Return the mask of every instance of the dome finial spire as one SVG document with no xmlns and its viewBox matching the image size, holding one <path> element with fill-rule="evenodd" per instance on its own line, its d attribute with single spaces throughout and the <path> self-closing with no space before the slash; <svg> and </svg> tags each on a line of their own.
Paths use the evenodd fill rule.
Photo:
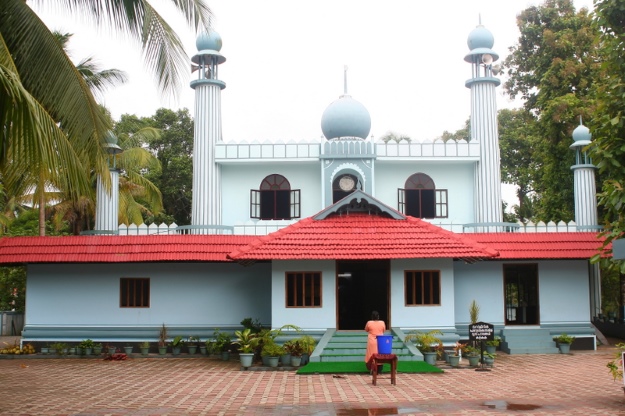
<svg viewBox="0 0 625 416">
<path fill-rule="evenodd" d="M 344 65 L 344 95 L 348 95 L 347 82 L 347 74 L 348 66 L 346 65 Z"/>
</svg>

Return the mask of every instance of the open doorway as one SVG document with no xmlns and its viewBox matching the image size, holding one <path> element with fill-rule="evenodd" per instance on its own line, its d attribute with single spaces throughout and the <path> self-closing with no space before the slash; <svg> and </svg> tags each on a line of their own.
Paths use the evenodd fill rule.
<svg viewBox="0 0 625 416">
<path fill-rule="evenodd" d="M 390 329 L 390 311 L 389 288 L 390 260 L 371 260 L 369 261 L 337 261 L 337 330 L 363 330 L 366 323 L 369 319 L 373 310 L 377 310 L 384 321 Z"/>
<path fill-rule="evenodd" d="M 518 264 L 514 265 L 504 265 L 505 311 L 505 325 L 539 325 L 539 305 L 538 282 L 538 268 L 536 264 Z"/>
</svg>

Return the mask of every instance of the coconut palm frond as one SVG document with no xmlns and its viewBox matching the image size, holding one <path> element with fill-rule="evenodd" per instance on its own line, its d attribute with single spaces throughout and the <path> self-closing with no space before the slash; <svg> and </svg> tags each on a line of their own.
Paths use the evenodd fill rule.
<svg viewBox="0 0 625 416">
<path fill-rule="evenodd" d="M 3 0 L 3 17 L 0 21 L 0 31 L 5 41 L 24 88 L 49 114 L 52 119 L 60 125 L 75 146 L 85 148 L 95 159 L 101 151 L 99 142 L 110 127 L 100 111 L 86 83 L 54 35 L 23 0 Z"/>
<path fill-rule="evenodd" d="M 113 31 L 127 33 L 141 42 L 143 51 L 144 61 L 149 71 L 153 73 L 160 89 L 165 95 L 176 96 L 181 87 L 181 75 L 187 75 L 188 58 L 181 42 L 176 33 L 150 3 L 146 0 L 62 0 L 57 2 L 59 6 L 71 13 L 81 13 L 96 24 L 102 24 L 109 25 Z M 197 31 L 209 28 L 212 16 L 210 10 L 203 0 L 172 0 L 173 5 L 185 16 L 187 23 Z M 44 0 L 37 0 L 39 4 Z"/>
<path fill-rule="evenodd" d="M 8 71 L 6 67 L 0 66 L 0 121 L 6 128 L 3 146 L 0 147 L 0 169 L 3 173 L 3 181 L 7 189 L 13 189 L 19 186 L 20 173 L 29 172 L 35 178 L 34 173 L 46 172 L 51 182 L 64 181 L 71 183 L 73 192 L 77 194 L 85 192 L 89 189 L 89 182 L 82 163 L 65 133 L 61 130 L 45 109 L 25 90 L 16 74 Z"/>
<path fill-rule="evenodd" d="M 78 71 L 83 77 L 91 90 L 95 94 L 101 94 L 108 89 L 127 82 L 128 78 L 126 72 L 116 69 L 111 69 L 101 70 L 93 57 L 88 57 L 79 62 L 76 67 Z"/>
</svg>

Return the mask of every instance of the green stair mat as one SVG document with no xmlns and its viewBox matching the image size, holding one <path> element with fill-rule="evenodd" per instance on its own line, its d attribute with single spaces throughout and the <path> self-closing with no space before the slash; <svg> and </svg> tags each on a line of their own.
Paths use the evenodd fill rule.
<svg viewBox="0 0 625 416">
<path fill-rule="evenodd" d="M 355 362 L 344 362 L 310 362 L 298 370 L 296 374 L 317 374 L 348 373 L 369 373 L 364 362 L 365 361 Z M 397 373 L 442 373 L 443 370 L 435 366 L 428 364 L 423 361 L 399 361 L 397 367 Z M 383 372 L 387 374 L 390 373 L 390 364 L 384 364 Z"/>
</svg>

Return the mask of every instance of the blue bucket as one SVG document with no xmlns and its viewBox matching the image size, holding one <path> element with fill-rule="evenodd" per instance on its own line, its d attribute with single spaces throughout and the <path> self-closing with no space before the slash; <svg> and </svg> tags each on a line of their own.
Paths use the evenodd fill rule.
<svg viewBox="0 0 625 416">
<path fill-rule="evenodd" d="M 392 354 L 392 336 L 379 335 L 378 337 L 377 335 L 378 353 L 381 354 Z"/>
</svg>

